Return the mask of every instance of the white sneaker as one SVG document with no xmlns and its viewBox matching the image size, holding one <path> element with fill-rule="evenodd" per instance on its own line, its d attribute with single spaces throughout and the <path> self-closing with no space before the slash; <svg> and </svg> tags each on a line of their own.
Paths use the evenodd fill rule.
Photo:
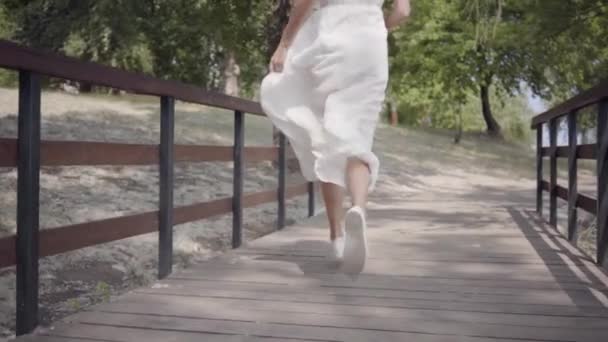
<svg viewBox="0 0 608 342">
<path fill-rule="evenodd" d="M 364 268 L 368 252 L 368 249 L 366 235 L 366 219 L 364 210 L 359 207 L 353 207 L 346 213 L 345 220 L 345 227 L 346 235 L 344 247 L 342 269 L 343 272 L 351 275 L 361 273 Z"/>
<path fill-rule="evenodd" d="M 342 260 L 344 251 L 345 238 L 346 237 L 342 236 L 331 241 L 332 243 L 332 256 L 335 261 L 339 261 Z"/>
</svg>

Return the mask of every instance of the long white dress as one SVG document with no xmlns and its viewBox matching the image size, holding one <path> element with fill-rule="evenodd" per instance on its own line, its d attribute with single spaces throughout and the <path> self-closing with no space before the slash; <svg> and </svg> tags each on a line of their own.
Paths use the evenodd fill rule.
<svg viewBox="0 0 608 342">
<path fill-rule="evenodd" d="M 290 47 L 282 73 L 271 73 L 263 80 L 260 93 L 262 107 L 277 128 L 283 132 L 289 140 L 299 161 L 303 174 L 307 180 L 332 183 L 346 188 L 345 175 L 346 163 L 349 158 L 357 158 L 368 164 L 371 173 L 370 192 L 374 187 L 378 176 L 379 162 L 372 150 L 374 135 L 385 95 L 388 78 L 387 32 L 381 7 L 383 0 L 319 0 L 314 11 L 305 22 Z"/>
</svg>

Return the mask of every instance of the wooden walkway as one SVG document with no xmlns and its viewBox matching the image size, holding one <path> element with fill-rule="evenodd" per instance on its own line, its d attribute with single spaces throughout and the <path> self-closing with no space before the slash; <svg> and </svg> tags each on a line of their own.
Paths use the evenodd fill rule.
<svg viewBox="0 0 608 342">
<path fill-rule="evenodd" d="M 471 341 L 562 341 L 597 342 L 608 341 L 607 276 L 591 262 L 585 259 L 552 229 L 536 223 L 532 214 L 522 209 L 485 205 L 481 201 L 464 204 L 447 196 L 427 198 L 415 196 L 391 200 L 391 206 L 374 204 L 370 213 L 369 236 L 372 254 L 365 272 L 356 279 L 340 274 L 335 265 L 324 258 L 329 248 L 323 215 L 253 242 L 246 247 L 175 274 L 151 287 L 130 292 L 113 302 L 94 307 L 19 341 L 67 342 L 72 341 L 181 341 L 260 341 L 343 341 L 347 342 L 366 341 L 458 342 Z"/>
</svg>

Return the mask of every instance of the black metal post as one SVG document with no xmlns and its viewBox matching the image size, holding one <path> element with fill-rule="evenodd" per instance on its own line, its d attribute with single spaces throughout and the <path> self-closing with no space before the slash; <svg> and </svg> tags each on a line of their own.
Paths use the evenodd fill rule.
<svg viewBox="0 0 608 342">
<path fill-rule="evenodd" d="M 16 251 L 17 255 L 16 276 L 16 298 L 17 302 L 16 315 L 16 331 L 17 335 L 27 334 L 33 331 L 38 324 L 39 277 L 38 279 L 39 239 L 40 144 L 40 128 L 41 114 L 40 110 L 41 96 L 40 80 L 38 75 L 28 71 L 20 71 L 19 80 L 18 155 L 17 228 Z"/>
<path fill-rule="evenodd" d="M 235 110 L 234 133 L 233 162 L 234 163 L 233 174 L 233 222 L 232 243 L 232 247 L 236 248 L 240 247 L 242 243 L 243 233 L 242 229 L 243 225 L 243 186 L 244 164 L 244 157 L 243 153 L 244 145 L 244 113 Z"/>
<path fill-rule="evenodd" d="M 281 133 L 279 136 L 279 158 L 278 167 L 279 171 L 278 176 L 278 219 L 277 221 L 278 229 L 283 229 L 285 226 L 286 209 L 285 205 L 286 193 L 285 194 L 286 186 L 286 139 L 285 135 Z"/>
<path fill-rule="evenodd" d="M 598 233 L 597 242 L 597 259 L 599 264 L 603 266 L 608 265 L 608 174 L 608 99 L 604 99 L 600 102 L 598 110 L 597 141 L 598 146 L 597 173 L 597 224 Z"/>
<path fill-rule="evenodd" d="M 542 153 L 543 143 L 543 126 L 541 123 L 537 128 L 537 177 L 536 210 L 538 215 L 542 216 L 543 210 L 543 188 L 542 184 L 543 178 L 543 157 Z"/>
<path fill-rule="evenodd" d="M 308 185 L 308 216 L 312 218 L 315 214 L 315 183 L 313 182 L 309 182 Z"/>
<path fill-rule="evenodd" d="M 159 255 L 158 274 L 160 280 L 172 273 L 173 257 L 173 213 L 174 165 L 174 98 L 163 96 L 161 102 L 160 135 L 161 133 L 159 170 L 160 176 L 159 187 Z"/>
<path fill-rule="evenodd" d="M 578 213 L 576 204 L 578 199 L 577 174 L 578 159 L 577 156 L 577 112 L 573 112 L 568 115 L 568 140 L 569 144 L 568 165 L 568 185 L 569 193 L 568 200 L 568 239 L 574 242 L 577 238 L 577 215 Z"/>
<path fill-rule="evenodd" d="M 549 221 L 552 226 L 557 227 L 557 140 L 558 120 L 559 119 L 555 118 L 549 121 L 550 145 L 550 203 L 550 217 Z"/>
</svg>

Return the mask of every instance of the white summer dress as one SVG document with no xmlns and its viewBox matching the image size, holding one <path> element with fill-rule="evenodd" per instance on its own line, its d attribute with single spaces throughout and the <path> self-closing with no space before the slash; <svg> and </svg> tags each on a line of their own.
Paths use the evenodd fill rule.
<svg viewBox="0 0 608 342">
<path fill-rule="evenodd" d="M 336 184 L 346 188 L 345 175 L 346 163 L 349 158 L 357 158 L 368 164 L 371 174 L 370 191 L 374 189 L 378 174 L 379 162 L 372 150 L 374 134 L 384 100 L 388 77 L 387 34 L 382 9 L 383 0 L 318 0 L 315 9 L 302 26 L 288 52 L 282 73 L 269 73 L 262 82 L 260 93 L 262 107 L 276 127 L 285 134 L 293 148 L 305 178 L 310 181 L 319 181 Z"/>
</svg>

